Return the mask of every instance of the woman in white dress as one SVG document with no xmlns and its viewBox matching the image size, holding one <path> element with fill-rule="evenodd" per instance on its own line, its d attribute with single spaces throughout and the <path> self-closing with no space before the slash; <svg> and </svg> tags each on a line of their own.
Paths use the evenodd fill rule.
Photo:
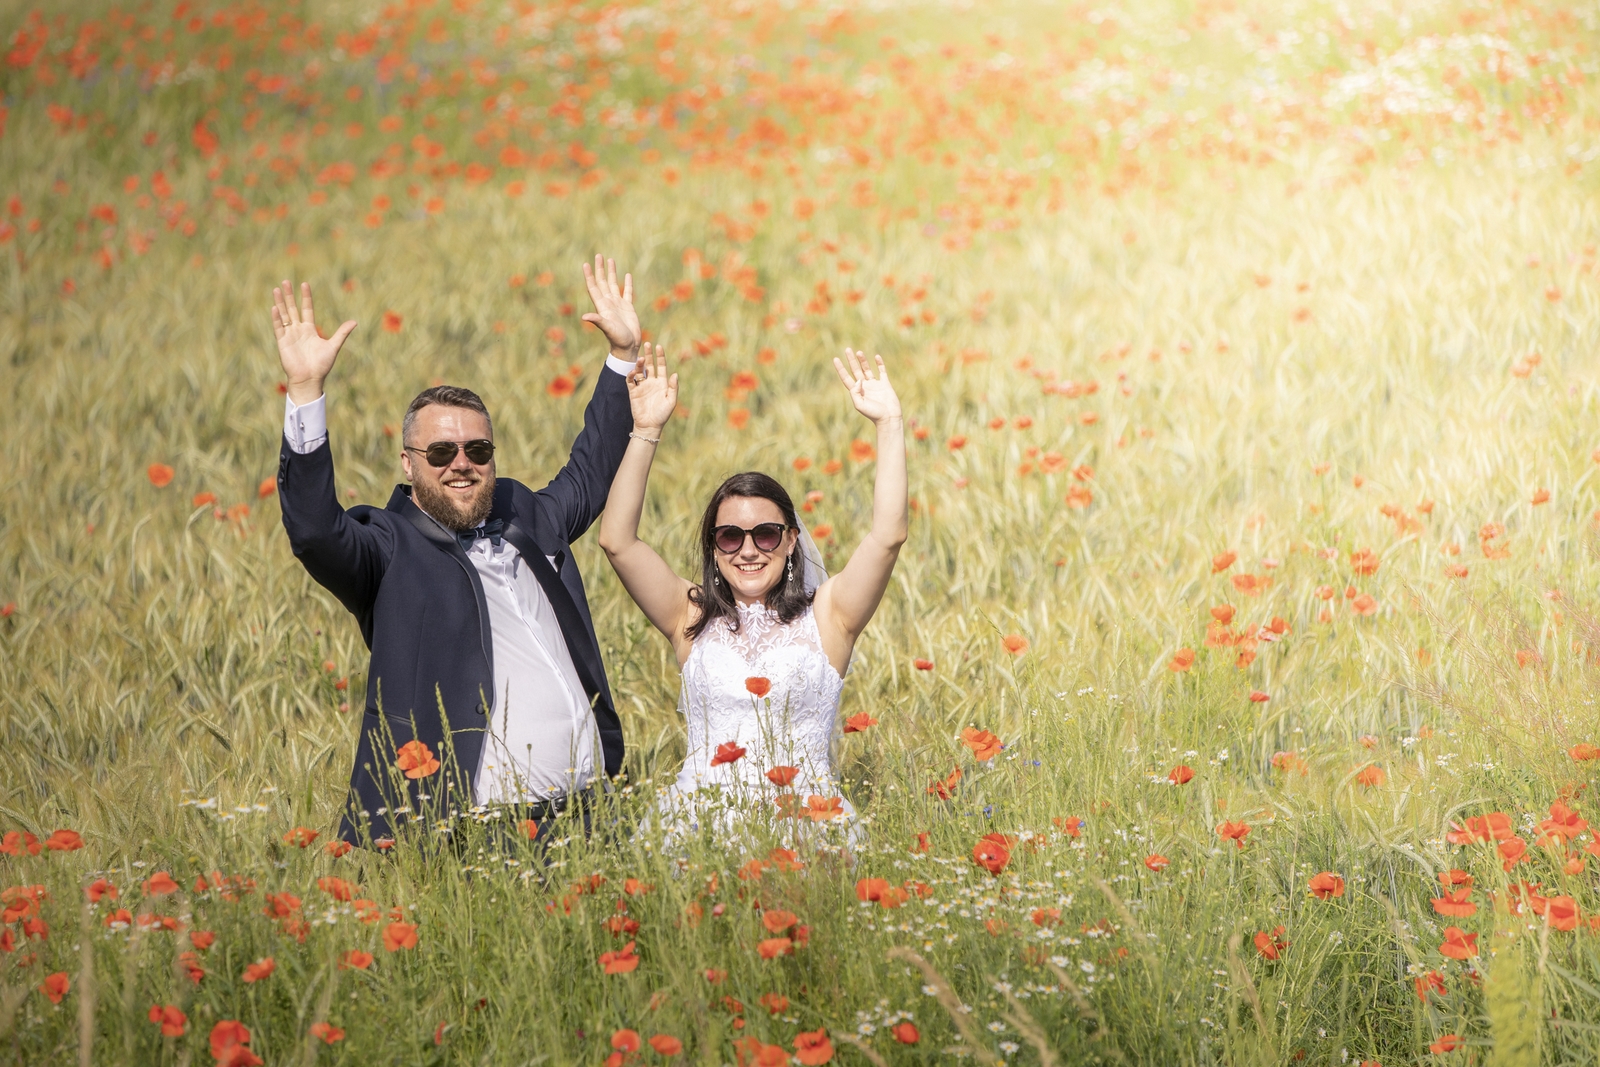
<svg viewBox="0 0 1600 1067">
<path fill-rule="evenodd" d="M 907 530 L 907 484 L 902 412 L 882 361 L 848 349 L 833 364 L 856 410 L 876 425 L 876 469 L 872 525 L 842 571 L 830 579 L 783 486 L 765 474 L 750 471 L 728 478 L 712 497 L 699 528 L 701 571 L 696 582 L 679 576 L 637 533 L 648 476 L 661 429 L 677 404 L 677 375 L 668 376 L 660 346 L 629 382 L 635 429 L 601 517 L 599 541 L 628 593 L 673 646 L 683 679 L 678 707 L 686 719 L 689 752 L 675 785 L 661 798 L 669 836 L 697 828 L 704 819 L 727 831 L 757 812 L 819 830 L 853 830 L 854 810 L 839 794 L 832 758 L 843 680 L 856 641 L 872 617 L 886 589 Z"/>
</svg>

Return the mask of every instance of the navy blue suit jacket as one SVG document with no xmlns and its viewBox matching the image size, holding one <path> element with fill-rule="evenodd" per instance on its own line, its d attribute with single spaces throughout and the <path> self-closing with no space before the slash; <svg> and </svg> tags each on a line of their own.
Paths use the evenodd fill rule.
<svg viewBox="0 0 1600 1067">
<path fill-rule="evenodd" d="M 412 820 L 425 810 L 460 811 L 474 803 L 473 784 L 495 698 L 492 636 L 481 580 L 455 537 L 428 518 L 411 499 L 409 485 L 398 485 L 383 510 L 363 505 L 344 510 L 337 501 L 330 445 L 299 455 L 282 442 L 278 479 L 282 517 L 293 550 L 314 580 L 332 593 L 356 618 L 371 654 L 361 735 L 339 837 L 354 843 L 392 837 L 396 807 L 410 807 Z M 602 370 L 567 462 L 545 488 L 536 491 L 507 478 L 497 478 L 491 517 L 505 521 L 505 537 L 518 550 L 552 604 L 575 667 L 593 707 L 607 776 L 619 772 L 625 747 L 581 581 L 570 547 L 600 515 L 627 444 L 632 421 L 624 375 Z M 398 748 L 415 738 L 445 763 L 439 773 L 406 781 L 394 770 Z M 446 759 L 445 739 L 450 740 L 454 760 Z"/>
</svg>

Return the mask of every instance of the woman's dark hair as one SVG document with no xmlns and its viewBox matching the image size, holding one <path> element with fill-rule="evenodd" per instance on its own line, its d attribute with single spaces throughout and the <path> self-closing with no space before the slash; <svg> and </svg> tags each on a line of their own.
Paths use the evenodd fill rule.
<svg viewBox="0 0 1600 1067">
<path fill-rule="evenodd" d="M 690 602 L 700 609 L 700 618 L 686 629 L 686 636 L 693 641 L 716 619 L 727 618 L 732 629 L 738 631 L 739 619 L 736 603 L 725 582 L 716 580 L 720 575 L 717 565 L 713 534 L 721 504 L 727 499 L 739 497 L 767 499 L 778 506 L 787 525 L 797 529 L 799 525 L 792 499 L 779 482 L 762 472 L 744 472 L 727 478 L 714 493 L 702 517 L 699 541 L 702 560 L 702 582 L 690 591 Z M 793 569 L 785 567 L 784 578 L 766 595 L 765 606 L 776 614 L 780 622 L 787 624 L 800 616 L 814 597 L 805 591 L 804 560 L 800 558 Z M 797 556 L 800 552 L 798 542 L 791 551 Z"/>
</svg>

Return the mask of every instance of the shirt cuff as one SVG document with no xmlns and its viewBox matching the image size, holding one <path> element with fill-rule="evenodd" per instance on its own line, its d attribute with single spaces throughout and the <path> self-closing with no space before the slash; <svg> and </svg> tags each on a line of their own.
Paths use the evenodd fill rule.
<svg viewBox="0 0 1600 1067">
<path fill-rule="evenodd" d="M 632 373 L 636 365 L 634 361 L 620 358 L 613 355 L 608 355 L 606 362 L 607 368 L 625 376 Z"/>
<path fill-rule="evenodd" d="M 298 454 L 305 454 L 317 450 L 327 439 L 327 430 L 325 406 L 325 396 L 319 396 L 316 400 L 303 406 L 297 405 L 286 396 L 284 434 L 291 450 Z"/>
</svg>

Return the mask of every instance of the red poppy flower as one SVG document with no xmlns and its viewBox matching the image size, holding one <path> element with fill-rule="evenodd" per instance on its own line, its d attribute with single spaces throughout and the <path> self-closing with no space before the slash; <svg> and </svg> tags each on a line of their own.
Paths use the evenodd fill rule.
<svg viewBox="0 0 1600 1067">
<path fill-rule="evenodd" d="M 1320 900 L 1327 900 L 1343 896 L 1345 891 L 1345 882 L 1341 877 L 1331 872 L 1324 871 L 1317 874 L 1309 880 L 1308 887 L 1311 893 Z"/>
<path fill-rule="evenodd" d="M 788 787 L 795 779 L 799 772 L 798 768 L 791 766 L 775 766 L 764 773 L 767 779 L 780 788 Z"/>
<path fill-rule="evenodd" d="M 609 975 L 630 973 L 638 967 L 640 959 L 635 953 L 635 942 L 631 941 L 623 949 L 604 952 L 599 956 L 599 962 L 605 974 Z"/>
<path fill-rule="evenodd" d="M 143 892 L 149 896 L 163 896 L 177 891 L 179 887 L 166 871 L 158 871 L 143 883 Z"/>
<path fill-rule="evenodd" d="M 1439 915 L 1455 918 L 1468 918 L 1477 912 L 1477 905 L 1469 899 L 1470 885 L 1464 888 L 1444 890 L 1443 896 L 1431 899 L 1432 906 Z"/>
<path fill-rule="evenodd" d="M 327 843 L 324 847 L 324 851 L 329 855 L 335 858 L 341 857 L 349 853 L 353 847 L 349 842 L 341 840 L 335 840 Z"/>
<path fill-rule="evenodd" d="M 271 957 L 267 957 L 245 966 L 241 979 L 246 983 L 254 983 L 270 976 L 275 971 L 275 960 Z"/>
<path fill-rule="evenodd" d="M 779 956 L 793 953 L 793 940 L 788 937 L 775 937 L 760 941 L 757 946 L 758 953 L 762 959 L 770 960 Z"/>
<path fill-rule="evenodd" d="M 1244 846 L 1244 838 L 1252 831 L 1249 826 L 1241 822 L 1226 821 L 1215 828 L 1217 833 L 1221 838 L 1233 840 L 1239 850 Z"/>
<path fill-rule="evenodd" d="M 97 903 L 102 899 L 107 898 L 115 900 L 119 894 L 118 887 L 101 877 L 85 889 L 85 894 L 90 903 Z"/>
<path fill-rule="evenodd" d="M 1030 643 L 1026 638 L 1016 634 L 1008 634 L 1003 640 L 1003 644 L 1006 650 L 1014 656 L 1023 654 L 1029 649 Z"/>
<path fill-rule="evenodd" d="M 809 1032 L 799 1032 L 794 1039 L 795 1057 L 804 1067 L 813 1067 L 829 1063 L 835 1053 L 825 1028 Z"/>
<path fill-rule="evenodd" d="M 683 1046 L 681 1040 L 670 1035 L 658 1034 L 652 1036 L 648 1042 L 653 1050 L 658 1054 L 665 1057 L 675 1056 L 682 1052 Z"/>
<path fill-rule="evenodd" d="M 972 858 L 976 864 L 997 875 L 1008 865 L 1011 855 L 1011 840 L 1005 834 L 991 833 L 980 839 L 972 851 Z"/>
<path fill-rule="evenodd" d="M 850 717 L 846 720 L 843 732 L 847 734 L 861 732 L 878 723 L 878 719 L 872 718 L 866 711 Z"/>
<path fill-rule="evenodd" d="M 285 843 L 289 843 L 301 848 L 308 847 L 320 836 L 320 832 L 304 827 L 296 827 L 285 833 L 283 839 Z"/>
<path fill-rule="evenodd" d="M 57 972 L 47 976 L 39 988 L 42 993 L 54 1004 L 59 1004 L 69 991 L 70 985 L 69 978 L 65 972 Z"/>
<path fill-rule="evenodd" d="M 185 1013 L 174 1005 L 155 1005 L 150 1008 L 148 1015 L 150 1022 L 159 1025 L 162 1037 L 175 1037 L 184 1035 L 187 1019 Z"/>
<path fill-rule="evenodd" d="M 916 836 L 917 840 L 916 845 L 911 849 L 915 853 L 927 853 L 930 848 L 930 840 L 928 832 L 918 832 Z"/>
<path fill-rule="evenodd" d="M 977 761 L 986 761 L 992 758 L 1005 747 L 998 737 L 986 730 L 981 730 L 966 726 L 961 733 L 961 740 L 973 753 Z"/>
<path fill-rule="evenodd" d="M 416 932 L 416 925 L 393 920 L 385 926 L 383 933 L 383 941 L 385 949 L 391 953 L 404 949 L 408 949 L 416 947 L 418 940 Z"/>
<path fill-rule="evenodd" d="M 84 847 L 84 842 L 78 832 L 70 829 L 60 829 L 51 833 L 47 839 L 43 842 L 44 848 L 54 851 L 75 851 Z"/>
<path fill-rule="evenodd" d="M 1430 970 L 1417 977 L 1414 982 L 1416 994 L 1419 1000 L 1426 1002 L 1429 991 L 1441 996 L 1448 994 L 1442 975 L 1437 970 Z"/>
<path fill-rule="evenodd" d="M 262 1061 L 250 1054 L 248 1048 L 251 1038 L 250 1030 L 240 1021 L 224 1019 L 215 1024 L 209 1036 L 210 1051 L 219 1064 L 226 1064 L 230 1067 L 258 1067 Z"/>
<path fill-rule="evenodd" d="M 1465 1042 L 1457 1034 L 1447 1034 L 1429 1045 L 1429 1052 L 1441 1055 L 1455 1051 L 1464 1046 Z"/>
<path fill-rule="evenodd" d="M 930 671 L 934 669 L 934 662 L 927 659 L 918 658 L 913 660 L 913 665 L 915 669 L 922 671 Z M 1600 753 L 1600 749 L 1597 749 L 1597 753 Z"/>
<path fill-rule="evenodd" d="M 1065 835 L 1079 839 L 1084 822 L 1082 818 L 1074 816 L 1068 817 L 1057 817 L 1052 820 L 1053 824 Z"/>
<path fill-rule="evenodd" d="M 169 465 L 161 463 L 152 463 L 147 468 L 147 477 L 151 484 L 158 488 L 164 488 L 173 481 L 175 474 L 174 468 Z"/>
<path fill-rule="evenodd" d="M 747 750 L 734 742 L 730 741 L 719 744 L 710 762 L 712 767 L 735 762 L 744 756 Z"/>
<path fill-rule="evenodd" d="M 1576 761 L 1586 761 L 1600 759 L 1600 746 L 1588 743 L 1579 743 L 1568 750 L 1569 757 Z"/>
<path fill-rule="evenodd" d="M 801 813 L 815 822 L 826 821 L 843 816 L 844 812 L 842 807 L 843 801 L 841 797 L 826 798 L 819 796 L 808 796 L 806 800 L 806 807 Z"/>
<path fill-rule="evenodd" d="M 1550 837 L 1560 840 L 1572 840 L 1588 828 L 1588 823 L 1574 810 L 1558 799 L 1550 807 L 1550 817 L 1539 824 L 1540 830 Z"/>
<path fill-rule="evenodd" d="M 415 780 L 430 776 L 440 769 L 441 764 L 426 744 L 418 740 L 411 740 L 397 750 L 396 766 L 404 772 L 406 778 Z"/>
<path fill-rule="evenodd" d="M 369 968 L 374 961 L 373 954 L 360 950 L 349 950 L 342 956 L 340 965 L 342 969 L 352 969 L 365 970 Z"/>
<path fill-rule="evenodd" d="M 334 1044 L 344 1039 L 346 1035 L 344 1030 L 329 1023 L 320 1021 L 312 1024 L 309 1030 L 311 1035 L 318 1038 L 328 1045 Z"/>
<path fill-rule="evenodd" d="M 1187 647 L 1183 647 L 1176 652 L 1168 664 L 1169 670 L 1178 673 L 1187 672 L 1192 666 L 1195 660 L 1195 654 L 1193 650 Z"/>
<path fill-rule="evenodd" d="M 1172 768 L 1169 772 L 1168 777 L 1171 782 L 1176 785 L 1184 785 L 1191 781 L 1195 776 L 1195 772 L 1188 765 L 1179 765 Z"/>
<path fill-rule="evenodd" d="M 1458 960 L 1465 960 L 1478 956 L 1477 933 L 1468 933 L 1455 926 L 1447 926 L 1443 932 L 1444 941 L 1438 949 L 1443 955 Z"/>
<path fill-rule="evenodd" d="M 1361 769 L 1355 776 L 1355 781 L 1362 786 L 1372 788 L 1383 784 L 1387 776 L 1384 769 L 1374 763 Z"/>
<path fill-rule="evenodd" d="M 382 319 L 382 327 L 386 332 L 397 333 L 401 331 L 403 323 L 403 318 L 396 312 L 389 310 L 384 313 Z"/>
<path fill-rule="evenodd" d="M 1212 560 L 1212 573 L 1219 573 L 1231 567 L 1237 560 L 1237 553 L 1232 551 L 1228 551 L 1215 555 Z"/>
<path fill-rule="evenodd" d="M 1259 954 L 1264 958 L 1270 961 L 1278 960 L 1283 952 L 1289 947 L 1290 943 L 1282 937 L 1285 931 L 1285 927 L 1280 925 L 1269 934 L 1264 931 L 1259 931 L 1254 935 L 1253 942 Z"/>
<path fill-rule="evenodd" d="M 962 771 L 958 768 L 954 768 L 949 776 L 942 780 L 936 780 L 928 786 L 926 792 L 931 795 L 935 795 L 940 799 L 951 799 L 954 794 L 955 787 L 962 777 Z"/>
<path fill-rule="evenodd" d="M 1252 690 L 1249 695 L 1249 701 L 1256 703 L 1264 703 L 1270 700 L 1269 694 L 1258 690 Z"/>
<path fill-rule="evenodd" d="M 1528 862 L 1527 843 L 1519 837 L 1514 837 L 1499 844 L 1498 850 L 1502 858 L 1502 869 L 1508 872 L 1515 866 L 1521 863 Z"/>
<path fill-rule="evenodd" d="M 920 1040 L 920 1034 L 916 1027 L 909 1021 L 903 1021 L 893 1026 L 890 1031 L 897 1043 L 909 1045 L 916 1045 Z"/>
<path fill-rule="evenodd" d="M 1159 854 L 1151 854 L 1145 858 L 1144 863 L 1146 867 L 1155 872 L 1160 872 L 1170 865 L 1170 860 Z"/>
<path fill-rule="evenodd" d="M 765 697 L 771 689 L 771 683 L 769 679 L 757 676 L 745 679 L 745 689 L 757 698 Z"/>
</svg>

